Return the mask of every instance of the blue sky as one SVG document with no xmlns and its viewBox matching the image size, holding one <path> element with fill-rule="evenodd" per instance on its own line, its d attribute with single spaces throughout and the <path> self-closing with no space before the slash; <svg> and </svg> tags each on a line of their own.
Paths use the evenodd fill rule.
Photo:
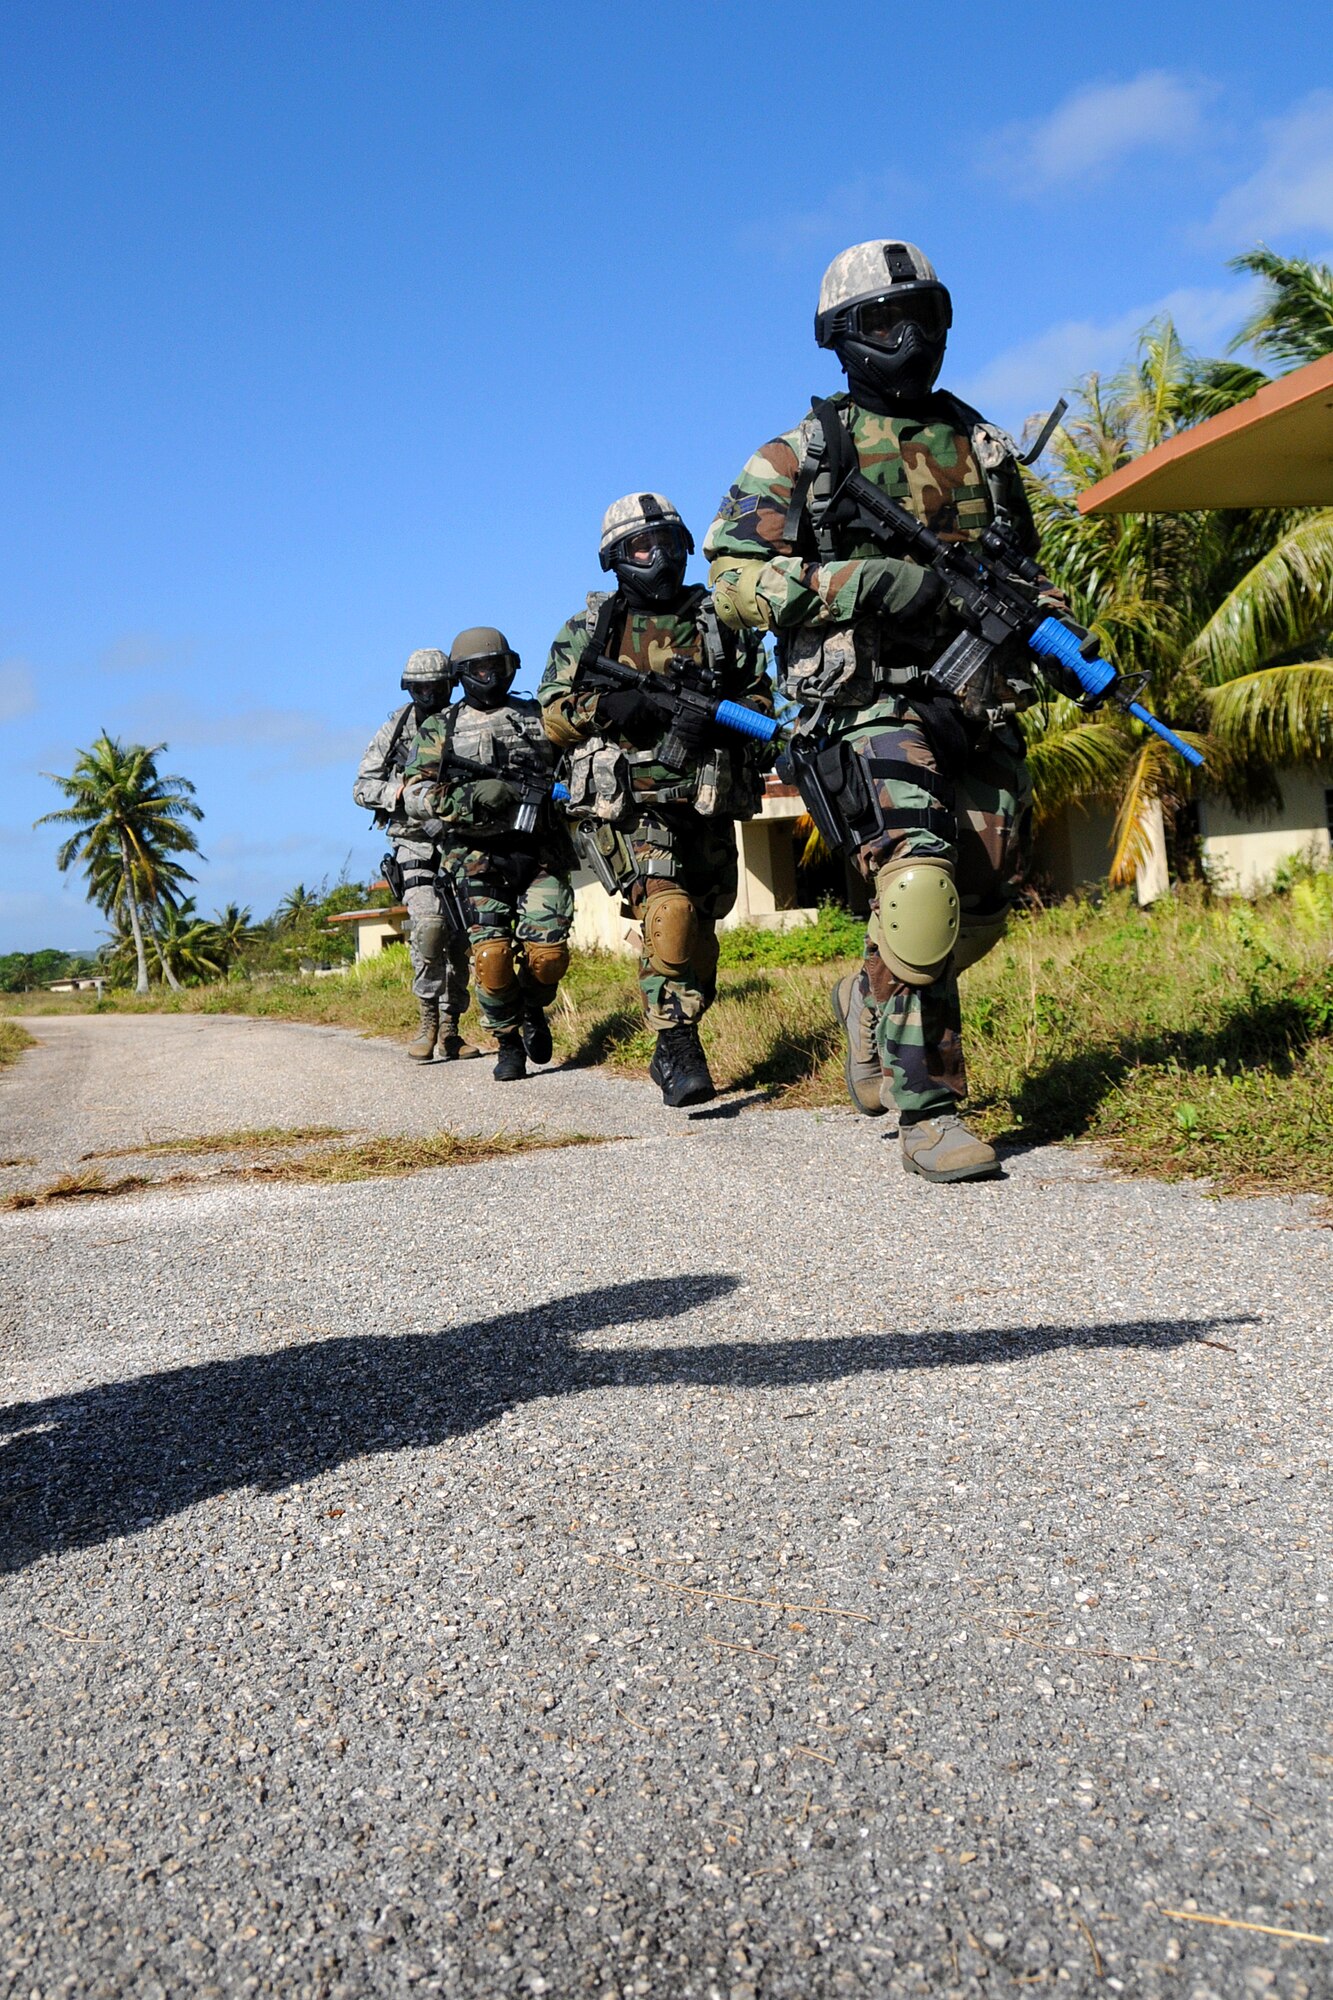
<svg viewBox="0 0 1333 2000">
<path fill-rule="evenodd" d="M 870 236 L 902 233 L 926 246 L 955 295 L 955 325 L 944 380 L 1016 427 L 1086 366 L 1114 367 L 1150 316 L 1169 307 L 1189 340 L 1216 352 L 1239 320 L 1247 291 L 1225 260 L 1261 237 L 1287 253 L 1333 251 L 1333 76 L 1324 6 L 1240 5 L 986 6 L 666 5 L 237 4 L 30 4 L 0 15 L 3 474 L 0 615 L 0 950 L 94 944 L 101 921 L 53 865 L 56 836 L 29 823 L 56 801 L 40 771 L 63 770 L 99 729 L 171 745 L 166 766 L 194 778 L 204 810 L 201 907 L 239 898 L 264 913 L 295 880 L 370 871 L 381 848 L 349 797 L 355 758 L 393 702 L 406 653 L 480 621 L 506 628 L 534 685 L 554 630 L 598 582 L 596 528 L 609 499 L 643 485 L 667 491 L 701 534 L 743 458 L 838 380 L 811 337 L 819 274 L 837 250 Z"/>
</svg>

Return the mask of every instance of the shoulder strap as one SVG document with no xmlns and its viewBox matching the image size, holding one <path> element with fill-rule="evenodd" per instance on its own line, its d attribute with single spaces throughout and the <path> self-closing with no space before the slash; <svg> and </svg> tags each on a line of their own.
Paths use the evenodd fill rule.
<svg viewBox="0 0 1333 2000">
<path fill-rule="evenodd" d="M 399 712 L 395 719 L 394 726 L 384 757 L 384 765 L 386 769 L 390 768 L 404 733 L 408 717 L 413 713 L 414 705 L 410 700 Z"/>
<path fill-rule="evenodd" d="M 696 624 L 701 638 L 706 664 L 715 671 L 731 672 L 737 660 L 738 637 L 735 632 L 721 625 L 711 596 L 704 592 L 696 609 Z"/>
<path fill-rule="evenodd" d="M 811 489 L 822 468 L 828 467 L 830 485 L 835 488 L 849 470 L 858 464 L 855 443 L 842 419 L 841 411 L 847 400 L 844 395 L 831 398 L 812 398 L 810 417 L 805 420 L 806 446 L 783 523 L 782 540 L 793 547 L 797 547 L 803 520 L 807 512 Z"/>
<path fill-rule="evenodd" d="M 607 595 L 601 603 L 589 634 L 589 652 L 592 658 L 607 655 L 615 658 L 629 608 L 618 590 Z"/>
</svg>

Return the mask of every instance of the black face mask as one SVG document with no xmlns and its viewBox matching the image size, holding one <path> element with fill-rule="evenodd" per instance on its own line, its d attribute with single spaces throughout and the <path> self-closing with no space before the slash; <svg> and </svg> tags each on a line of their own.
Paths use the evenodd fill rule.
<svg viewBox="0 0 1333 2000">
<path fill-rule="evenodd" d="M 668 528 L 628 537 L 611 551 L 611 566 L 622 594 L 632 608 L 644 609 L 667 606 L 679 597 L 684 587 L 685 572 L 692 544 L 680 529 Z M 646 559 L 631 560 L 628 552 L 629 544 L 646 539 L 651 542 Z"/>
<path fill-rule="evenodd" d="M 508 694 L 516 669 L 507 655 L 488 655 L 470 659 L 459 667 L 458 671 L 466 702 L 477 710 L 485 712 L 493 711 L 503 704 Z"/>
<path fill-rule="evenodd" d="M 835 350 L 846 373 L 851 394 L 858 404 L 879 413 L 889 413 L 898 406 L 923 400 L 931 392 L 942 365 L 945 347 L 945 337 L 931 338 L 921 327 L 908 323 L 903 327 L 896 347 L 892 350 L 848 337 Z"/>
<path fill-rule="evenodd" d="M 447 682 L 426 684 L 422 683 L 404 683 L 404 688 L 412 702 L 415 720 L 419 726 L 432 716 L 441 712 L 448 704 L 450 696 L 450 688 Z"/>
</svg>

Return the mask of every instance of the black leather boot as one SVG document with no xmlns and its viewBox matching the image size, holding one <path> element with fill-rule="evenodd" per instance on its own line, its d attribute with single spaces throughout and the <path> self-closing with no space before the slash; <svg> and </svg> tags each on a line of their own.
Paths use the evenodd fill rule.
<svg viewBox="0 0 1333 2000">
<path fill-rule="evenodd" d="M 497 1037 L 499 1056 L 493 1070 L 493 1077 L 499 1081 L 523 1080 L 527 1074 L 523 1040 L 520 1032 L 512 1031 Z"/>
<path fill-rule="evenodd" d="M 534 1001 L 529 1001 L 526 1006 L 525 1015 L 521 1030 L 523 1043 L 528 1056 L 535 1064 L 544 1065 L 551 1061 L 553 1053 L 552 1038 L 546 1010 Z"/>
<path fill-rule="evenodd" d="M 668 1107 L 677 1108 L 708 1102 L 717 1095 L 695 1024 L 683 1024 L 658 1033 L 656 1050 L 650 1066 L 649 1076 L 661 1087 L 664 1102 Z"/>
</svg>

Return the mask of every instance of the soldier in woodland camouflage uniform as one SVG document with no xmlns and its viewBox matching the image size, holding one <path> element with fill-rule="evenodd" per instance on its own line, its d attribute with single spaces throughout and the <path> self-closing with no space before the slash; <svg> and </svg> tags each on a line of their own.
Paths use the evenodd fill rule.
<svg viewBox="0 0 1333 2000">
<path fill-rule="evenodd" d="M 420 1016 L 419 1034 L 406 1051 L 416 1061 L 429 1061 L 437 1050 L 444 1061 L 481 1054 L 461 1040 L 459 1023 L 468 1006 L 468 941 L 448 935 L 434 886 L 441 858 L 434 844 L 410 823 L 403 805 L 404 772 L 425 721 L 448 703 L 451 686 L 449 663 L 443 652 L 432 648 L 412 652 L 400 683 L 411 699 L 392 713 L 373 738 L 361 761 L 352 794 L 357 805 L 374 811 L 377 825 L 387 833 L 402 873 L 404 899 L 410 920 L 409 943 Z"/>
<path fill-rule="evenodd" d="M 760 640 L 720 629 L 708 593 L 683 581 L 693 543 L 675 507 L 659 494 L 635 493 L 614 502 L 602 519 L 601 564 L 617 578 L 614 593 L 593 593 L 556 636 L 538 693 L 547 735 L 570 759 L 571 811 L 620 830 L 628 850 L 621 880 L 627 911 L 644 925 L 640 985 L 646 1023 L 658 1037 L 650 1071 L 670 1106 L 702 1103 L 715 1094 L 697 1027 L 715 997 L 719 922 L 736 902 L 738 865 L 733 821 L 756 811 L 763 786 L 754 754 L 724 732 L 676 726 L 688 756 L 683 767 L 666 766 L 659 754 L 669 721 L 630 687 L 595 690 L 579 684 L 580 663 L 605 655 L 643 673 L 682 659 L 712 674 L 712 692 L 772 712 Z"/>
<path fill-rule="evenodd" d="M 1030 818 L 1030 783 L 1016 714 L 1035 698 L 1026 652 L 1016 644 L 981 711 L 969 712 L 924 678 L 924 670 L 961 628 L 934 573 L 885 551 L 830 504 L 838 464 L 852 465 L 946 539 L 975 540 L 1000 516 L 1032 554 L 1037 540 L 1011 439 L 950 394 L 933 391 L 952 314 L 950 299 L 924 254 L 910 243 L 877 240 L 841 253 L 824 276 L 816 322 L 816 340 L 835 351 L 848 376 L 848 392 L 815 407 L 802 423 L 757 451 L 727 494 L 705 544 L 718 616 L 733 624 L 777 633 L 781 687 L 801 708 L 801 727 L 859 754 L 850 761 L 880 809 L 853 826 L 861 871 L 875 890 L 863 969 L 834 988 L 834 1007 L 848 1034 L 847 1077 L 854 1103 L 870 1115 L 897 1104 L 904 1166 L 934 1181 L 967 1180 L 996 1172 L 995 1154 L 957 1116 L 966 1090 L 957 977 L 998 941 L 1021 886 Z"/>
<path fill-rule="evenodd" d="M 410 816 L 426 838 L 450 841 L 451 871 L 467 910 L 480 1011 L 500 1044 L 495 1078 L 514 1081 L 526 1076 L 525 1053 L 540 1064 L 551 1060 L 552 1042 L 546 1014 L 569 960 L 567 941 L 573 919 L 572 848 L 548 798 L 555 765 L 535 701 L 508 693 L 520 660 L 495 628 L 469 628 L 454 641 L 449 658 L 465 697 L 432 719 L 422 731 L 407 770 L 405 800 Z M 531 832 L 513 830 L 526 790 L 544 799 Z"/>
</svg>

